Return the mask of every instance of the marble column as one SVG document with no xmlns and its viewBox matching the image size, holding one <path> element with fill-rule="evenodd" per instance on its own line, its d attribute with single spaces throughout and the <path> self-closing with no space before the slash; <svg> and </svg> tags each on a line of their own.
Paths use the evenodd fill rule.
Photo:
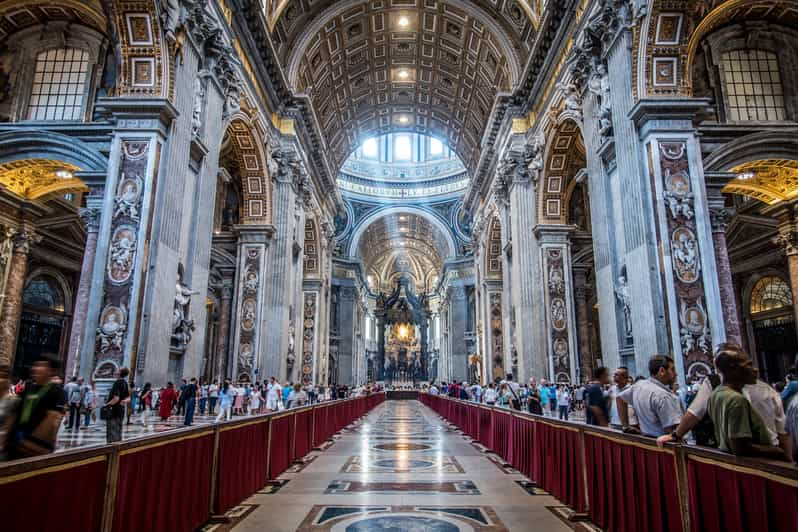
<svg viewBox="0 0 798 532">
<path fill-rule="evenodd" d="M 507 183 L 511 218 L 510 229 L 512 248 L 511 296 L 513 302 L 515 323 L 514 334 L 515 345 L 504 348 L 512 353 L 514 347 L 518 357 L 518 375 L 513 376 L 519 382 L 524 382 L 531 377 L 539 379 L 550 375 L 540 324 L 543 318 L 539 302 L 542 298 L 540 269 L 537 238 L 533 230 L 537 223 L 536 176 L 528 169 L 532 150 L 543 150 L 542 146 L 530 147 L 524 135 L 515 135 L 512 139 L 499 169 L 500 179 Z"/>
<path fill-rule="evenodd" d="M 5 366 L 13 369 L 16 350 L 18 330 L 23 305 L 22 301 L 28 265 L 28 257 L 31 246 L 39 242 L 42 238 L 29 228 L 22 228 L 13 237 L 13 250 L 8 267 L 8 276 L 5 291 L 2 313 L 0 317 L 0 366 Z"/>
<path fill-rule="evenodd" d="M 793 307 L 795 322 L 798 323 L 798 202 L 778 205 L 774 208 L 768 209 L 768 213 L 774 215 L 779 222 L 778 235 L 776 238 L 776 243 L 781 246 L 787 258 L 788 269 L 793 300 Z"/>
<path fill-rule="evenodd" d="M 80 355 L 80 345 L 85 331 L 88 313 L 90 296 L 101 211 L 98 207 L 89 207 L 81 210 L 79 214 L 85 225 L 87 233 L 79 284 L 75 301 L 69 345 L 66 357 L 66 375 L 79 375 L 82 362 Z"/>
<path fill-rule="evenodd" d="M 590 323 L 590 315 L 587 298 L 588 291 L 587 280 L 587 268 L 583 266 L 573 266 L 574 300 L 575 304 L 579 362 L 579 380 L 590 379 L 592 375 L 594 355 L 591 349 L 589 321 Z"/>
<path fill-rule="evenodd" d="M 710 219 L 712 230 L 712 236 L 716 262 L 719 289 L 727 341 L 742 346 L 742 339 L 735 293 L 726 237 L 726 228 L 734 213 L 732 209 L 720 207 L 714 207 L 710 205 Z"/>
<path fill-rule="evenodd" d="M 229 367 L 228 362 L 229 356 L 228 347 L 230 343 L 230 337 L 231 305 L 234 289 L 232 281 L 227 278 L 222 281 L 219 311 L 219 320 L 217 333 L 216 358 L 217 366 L 212 377 L 214 380 L 223 379 L 227 376 Z"/>
</svg>

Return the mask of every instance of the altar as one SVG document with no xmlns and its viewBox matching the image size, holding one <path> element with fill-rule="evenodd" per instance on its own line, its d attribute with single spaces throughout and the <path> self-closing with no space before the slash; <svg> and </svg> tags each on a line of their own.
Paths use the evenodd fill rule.
<svg viewBox="0 0 798 532">
<path fill-rule="evenodd" d="M 419 381 L 428 379 L 427 338 L 430 315 L 425 296 L 418 297 L 411 291 L 407 278 L 400 278 L 393 293 L 387 297 L 381 293 L 378 297 L 376 313 L 378 324 L 379 368 L 378 366 L 379 379 L 393 386 L 413 386 Z"/>
</svg>

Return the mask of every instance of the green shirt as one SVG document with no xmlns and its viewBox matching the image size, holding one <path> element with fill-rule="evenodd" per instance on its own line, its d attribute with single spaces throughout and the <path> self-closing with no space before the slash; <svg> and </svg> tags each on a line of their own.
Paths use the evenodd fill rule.
<svg viewBox="0 0 798 532">
<path fill-rule="evenodd" d="M 722 384 L 714 390 L 709 400 L 708 407 L 709 416 L 713 422 L 719 449 L 726 452 L 731 452 L 731 439 L 750 438 L 753 444 L 770 445 L 771 441 L 766 427 L 760 416 L 754 411 L 749 402 L 742 394 Z"/>
</svg>

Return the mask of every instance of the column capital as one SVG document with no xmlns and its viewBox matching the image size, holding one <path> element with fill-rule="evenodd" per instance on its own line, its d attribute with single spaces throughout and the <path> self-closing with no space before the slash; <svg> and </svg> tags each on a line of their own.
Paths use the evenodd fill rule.
<svg viewBox="0 0 798 532">
<path fill-rule="evenodd" d="M 545 164 L 543 160 L 545 140 L 542 135 L 534 137 L 531 142 L 527 142 L 525 136 L 516 135 L 508 147 L 498 167 L 498 174 L 497 179 L 504 183 L 506 187 L 511 188 L 517 184 L 531 184 L 535 187 Z"/>
<path fill-rule="evenodd" d="M 238 224 L 233 227 L 233 231 L 238 238 L 239 243 L 268 243 L 276 231 L 273 225 L 265 224 Z"/>
<path fill-rule="evenodd" d="M 781 247 L 787 256 L 798 255 L 798 202 L 782 202 L 770 207 L 766 208 L 764 212 L 774 217 L 779 222 L 778 231 L 778 235 L 774 238 L 773 242 Z"/>
<path fill-rule="evenodd" d="M 32 247 L 39 243 L 42 239 L 41 235 L 37 234 L 32 228 L 22 228 L 12 236 L 12 240 L 15 254 L 16 253 L 27 255 L 30 251 Z"/>
<path fill-rule="evenodd" d="M 736 209 L 725 207 L 718 207 L 710 206 L 709 210 L 711 227 L 713 233 L 725 233 L 728 225 L 736 213 Z"/>
<path fill-rule="evenodd" d="M 78 214 L 84 226 L 89 233 L 94 233 L 98 232 L 101 218 L 101 209 L 97 208 L 88 207 L 79 209 Z"/>
</svg>

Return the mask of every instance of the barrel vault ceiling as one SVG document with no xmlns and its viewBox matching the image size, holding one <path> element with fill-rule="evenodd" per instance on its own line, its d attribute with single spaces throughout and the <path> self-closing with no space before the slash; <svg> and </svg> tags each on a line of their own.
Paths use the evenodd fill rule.
<svg viewBox="0 0 798 532">
<path fill-rule="evenodd" d="M 473 170 L 479 158 L 479 147 L 497 94 L 510 92 L 518 81 L 535 37 L 536 16 L 527 3 L 514 0 L 467 1 L 463 0 L 296 0 L 281 5 L 272 27 L 272 43 L 293 90 L 309 97 L 328 149 L 330 162 L 338 169 L 358 144 L 370 136 L 404 130 L 433 135 L 443 139 L 457 152 L 469 170 Z"/>
</svg>

